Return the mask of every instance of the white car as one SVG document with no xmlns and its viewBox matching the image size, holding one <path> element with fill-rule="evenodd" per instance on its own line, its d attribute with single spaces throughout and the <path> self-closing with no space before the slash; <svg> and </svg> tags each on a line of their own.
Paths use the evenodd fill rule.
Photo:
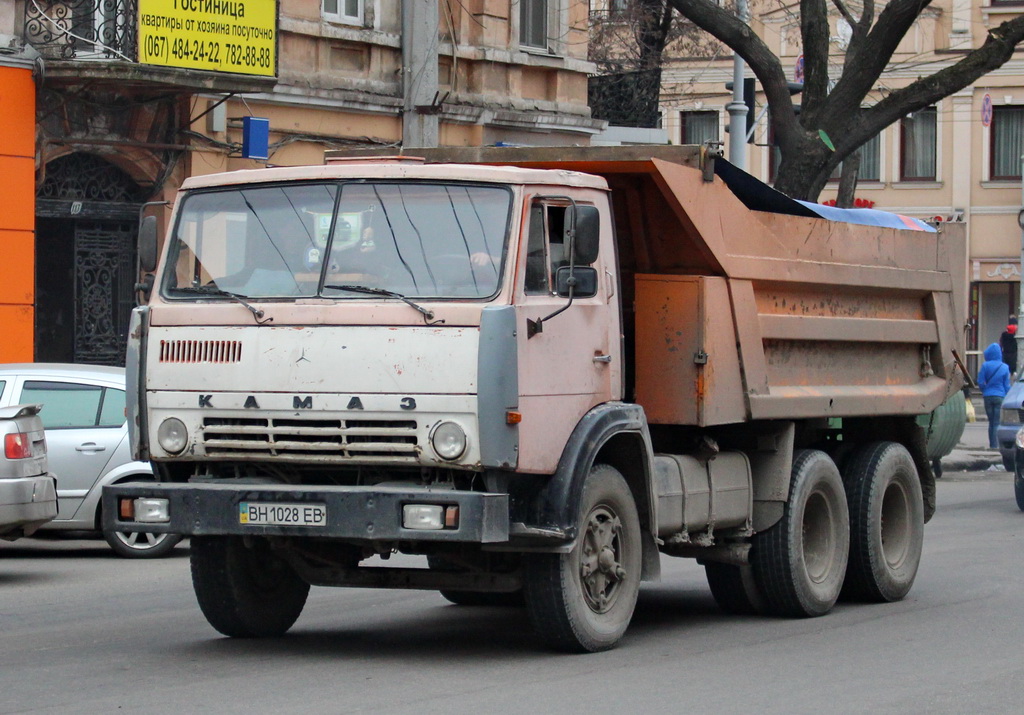
<svg viewBox="0 0 1024 715">
<path fill-rule="evenodd" d="M 26 403 L 43 405 L 39 415 L 43 422 L 50 471 L 57 479 L 58 512 L 55 519 L 41 526 L 40 530 L 74 530 L 101 531 L 101 495 L 103 486 L 126 481 L 153 480 L 150 463 L 133 461 L 130 453 L 125 414 L 125 373 L 123 368 L 70 364 L 0 364 L 0 407 Z M 181 539 L 179 535 L 136 532 L 104 532 L 103 536 L 118 555 L 130 558 L 150 558 L 167 554 Z"/>
</svg>

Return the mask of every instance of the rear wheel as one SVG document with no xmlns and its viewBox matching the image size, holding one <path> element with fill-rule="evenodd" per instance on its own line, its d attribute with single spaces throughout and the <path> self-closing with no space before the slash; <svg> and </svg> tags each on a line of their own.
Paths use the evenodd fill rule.
<svg viewBox="0 0 1024 715">
<path fill-rule="evenodd" d="M 274 553 L 265 539 L 253 538 L 248 546 L 241 536 L 207 536 L 191 538 L 191 569 L 194 590 L 201 609 L 210 624 L 222 634 L 232 637 L 269 637 L 283 635 L 295 622 L 303 609 L 310 586 L 300 579 L 291 566 Z"/>
<path fill-rule="evenodd" d="M 609 465 L 594 465 L 584 485 L 578 522 L 578 537 L 571 552 L 564 554 L 527 554 L 524 558 L 524 590 L 528 613 L 537 633 L 552 647 L 569 652 L 591 652 L 610 649 L 622 638 L 632 617 L 639 590 L 641 570 L 641 551 L 640 530 L 636 507 L 628 486 L 620 473 Z"/>
<path fill-rule="evenodd" d="M 764 600 L 765 612 L 774 615 L 800 617 L 822 616 L 832 609 L 840 593 L 846 568 L 849 548 L 849 520 L 843 484 L 835 464 L 827 454 L 816 449 L 795 452 L 788 499 L 782 520 L 754 537 L 751 552 L 751 563 L 758 589 Z"/>
<path fill-rule="evenodd" d="M 755 585 L 752 567 L 710 562 L 705 564 L 706 577 L 713 596 L 718 606 L 726 613 L 734 615 L 755 615 L 764 612 L 764 603 Z"/>
<path fill-rule="evenodd" d="M 894 442 L 879 442 L 863 446 L 848 464 L 844 476 L 850 516 L 850 558 L 842 594 L 844 598 L 880 602 L 899 601 L 908 593 L 914 582 L 922 553 L 924 524 L 922 488 L 913 459 L 904 446 Z"/>
</svg>

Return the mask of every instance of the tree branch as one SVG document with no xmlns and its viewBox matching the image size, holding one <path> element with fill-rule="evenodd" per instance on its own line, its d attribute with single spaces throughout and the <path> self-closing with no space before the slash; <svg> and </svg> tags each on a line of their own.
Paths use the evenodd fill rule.
<svg viewBox="0 0 1024 715">
<path fill-rule="evenodd" d="M 865 96 L 875 87 L 878 79 L 887 66 L 899 44 L 925 7 L 929 5 L 931 0 L 892 0 L 883 10 L 857 50 L 854 64 L 849 57 L 843 73 L 826 102 L 821 113 L 823 127 L 829 132 L 836 131 L 844 121 L 844 114 L 857 110 Z"/>
<path fill-rule="evenodd" d="M 828 67 L 830 31 L 826 0 L 801 0 L 800 8 L 802 46 L 804 57 L 804 98 L 803 103 L 808 108 L 802 112 L 801 123 L 804 127 L 817 125 L 817 112 L 821 109 L 828 94 Z"/>
<path fill-rule="evenodd" d="M 982 46 L 972 51 L 955 64 L 930 75 L 922 77 L 906 87 L 896 90 L 872 107 L 865 109 L 862 114 L 863 129 L 852 133 L 850 140 L 860 139 L 867 141 L 884 128 L 910 113 L 924 108 L 970 85 L 989 72 L 1001 66 L 1011 58 L 1017 45 L 1024 40 L 1024 15 L 1007 21 L 991 30 Z"/>
<path fill-rule="evenodd" d="M 796 117 L 785 74 L 780 61 L 748 25 L 717 5 L 711 0 L 667 0 L 677 11 L 703 30 L 731 48 L 744 59 L 760 82 L 771 110 L 772 124 L 776 134 L 776 141 L 782 146 L 796 145 L 803 134 Z"/>
</svg>

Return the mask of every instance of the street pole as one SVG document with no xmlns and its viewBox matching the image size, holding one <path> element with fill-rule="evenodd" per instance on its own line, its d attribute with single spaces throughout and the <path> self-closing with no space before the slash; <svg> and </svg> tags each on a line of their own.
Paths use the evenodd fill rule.
<svg viewBox="0 0 1024 715">
<path fill-rule="evenodd" d="M 734 52 L 733 69 L 733 100 L 726 108 L 730 116 L 730 122 L 729 161 L 738 168 L 745 170 L 747 152 L 745 139 L 747 132 L 746 124 L 747 108 L 744 99 L 744 74 L 745 64 L 742 58 L 738 53 Z M 743 22 L 747 22 L 749 18 L 747 0 L 737 0 L 736 6 L 738 18 Z"/>
<path fill-rule="evenodd" d="M 1024 154 L 1021 158 L 1022 184 L 1022 194 L 1021 209 L 1018 215 L 1018 225 L 1021 230 L 1020 281 L 1020 301 L 1017 313 L 1019 322 L 1024 315 Z M 1016 372 L 1020 371 L 1021 360 L 1024 353 L 1024 335 L 1021 334 L 1021 327 L 1018 323 L 1018 331 L 1016 335 L 1017 347 L 1017 363 L 1014 367 Z"/>
</svg>

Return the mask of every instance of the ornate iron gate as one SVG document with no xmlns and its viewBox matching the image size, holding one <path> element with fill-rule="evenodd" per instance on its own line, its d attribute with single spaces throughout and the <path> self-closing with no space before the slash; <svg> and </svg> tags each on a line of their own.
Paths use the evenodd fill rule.
<svg viewBox="0 0 1024 715">
<path fill-rule="evenodd" d="M 98 222 L 82 221 L 76 223 L 74 242 L 75 310 L 74 362 L 123 366 L 130 313 L 134 303 L 133 288 L 135 277 L 134 245 L 136 230 L 132 223 Z"/>
<path fill-rule="evenodd" d="M 51 267 L 58 263 L 73 279 L 73 286 L 50 291 L 56 297 L 46 302 L 47 311 L 73 316 L 73 338 L 54 348 L 37 345 L 37 355 L 80 363 L 123 365 L 128 324 L 135 297 L 136 261 L 135 247 L 138 212 L 146 193 L 127 174 L 99 157 L 86 154 L 72 154 L 49 163 L 46 168 L 46 179 L 37 199 L 37 216 L 60 221 L 49 223 L 50 233 L 37 233 L 37 251 L 61 250 L 67 253 L 56 262 L 51 258 L 45 264 Z M 37 277 L 37 294 L 42 283 L 61 281 L 57 275 L 46 275 L 45 268 Z M 45 310 L 37 310 L 37 323 L 53 319 Z M 37 335 L 46 333 L 37 327 Z M 53 226 L 61 227 L 55 235 Z"/>
</svg>

